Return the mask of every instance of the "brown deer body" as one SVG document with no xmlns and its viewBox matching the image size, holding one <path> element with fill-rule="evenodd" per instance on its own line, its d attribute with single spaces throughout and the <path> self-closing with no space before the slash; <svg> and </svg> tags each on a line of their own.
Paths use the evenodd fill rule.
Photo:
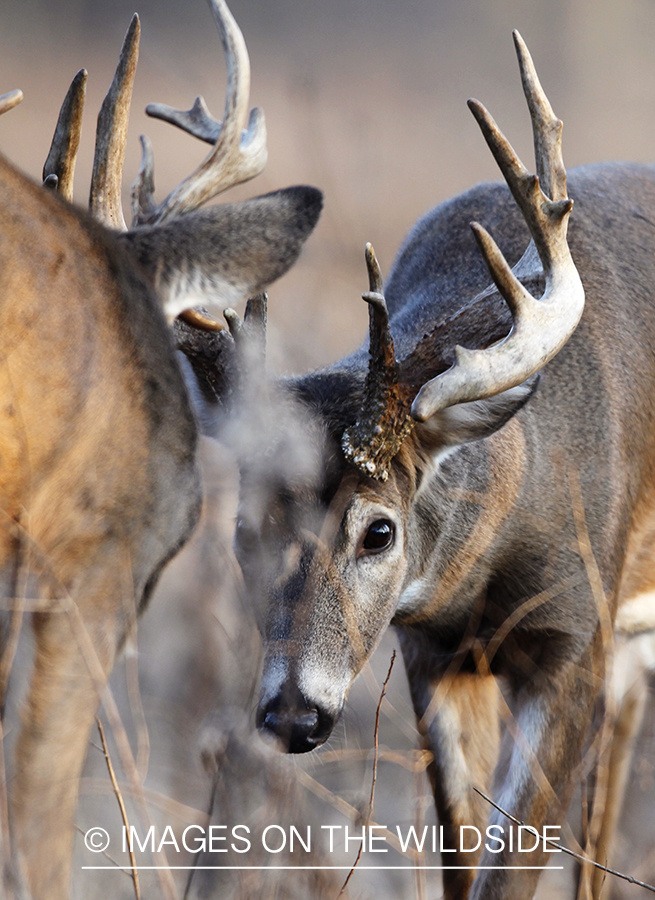
<svg viewBox="0 0 655 900">
<path fill-rule="evenodd" d="M 163 108 L 163 114 L 214 145 L 208 160 L 158 207 L 152 201 L 152 158 L 145 143 L 144 164 L 135 193 L 135 229 L 121 232 L 120 186 L 127 114 L 138 45 L 138 19 L 132 20 L 113 86 L 99 121 L 90 217 L 0 160 L 0 511 L 0 589 L 11 615 L 3 637 L 0 678 L 3 701 L 22 614 L 32 613 L 34 664 L 17 745 L 9 802 L 11 865 L 8 835 L 2 834 L 5 896 L 28 894 L 34 900 L 63 900 L 69 896 L 70 860 L 78 782 L 97 705 L 116 656 L 164 566 L 188 538 L 200 511 L 201 493 L 196 459 L 197 425 L 164 313 L 178 314 L 200 300 L 219 308 L 262 290 L 291 266 L 320 215 L 321 194 L 313 188 L 294 187 L 241 203 L 194 211 L 205 199 L 260 172 L 265 160 L 265 134 L 261 112 L 255 110 L 242 136 L 248 109 L 248 59 L 241 35 L 223 0 L 210 1 L 228 56 L 229 85 L 224 123 L 213 121 L 199 100 L 203 120 Z M 44 175 L 69 198 L 85 79 L 79 74 L 65 103 Z M 16 94 L 0 99 L 0 112 L 16 104 Z"/>
<path fill-rule="evenodd" d="M 9 596 L 19 609 L 27 573 L 38 576 L 43 603 L 33 616 L 36 661 L 16 755 L 16 774 L 12 784 L 12 820 L 17 852 L 27 872 L 33 897 L 66 897 L 72 821 L 76 800 L 76 788 L 99 695 L 137 610 L 142 608 L 163 566 L 187 539 L 199 513 L 200 490 L 195 458 L 196 428 L 168 329 L 156 297 L 111 235 L 1 162 L 0 174 L 0 325 L 3 334 L 0 502 L 3 519 L 0 569 L 16 573 Z"/>
<path fill-rule="evenodd" d="M 473 108 L 510 188 L 485 184 L 437 208 L 416 226 L 400 253 L 384 293 L 375 260 L 369 252 L 371 332 L 368 347 L 327 370 L 271 386 L 265 403 L 257 404 L 251 391 L 242 440 L 242 486 L 235 546 L 249 592 L 268 606 L 259 724 L 294 752 L 310 751 L 328 738 L 351 684 L 389 624 L 397 626 L 421 734 L 435 756 L 431 774 L 439 819 L 450 847 L 458 847 L 460 825 L 509 824 L 473 791 L 490 792 L 500 752 L 500 719 L 505 720 L 508 766 L 495 797 L 503 808 L 538 830 L 561 823 L 607 671 L 616 606 L 645 597 L 645 614 L 634 632 L 655 626 L 652 563 L 655 510 L 655 377 L 653 293 L 655 170 L 644 166 L 604 165 L 574 171 L 568 196 L 559 147 L 560 129 L 534 75 L 528 53 L 517 38 L 525 90 L 533 119 L 539 183 L 526 172 L 483 108 Z M 543 845 L 528 856 L 509 852 L 449 853 L 443 864 L 471 868 L 444 872 L 446 897 L 525 900 L 534 892 L 539 872 L 520 868 L 549 862 Z M 470 233 L 470 221 L 483 223 L 475 232 L 497 288 L 489 287 L 489 273 Z M 569 196 L 576 202 L 568 239 L 577 274 L 565 248 Z M 263 453 L 248 438 L 268 432 L 269 440 Z M 513 273 L 486 232 L 498 240 Z M 513 717 L 498 684 L 506 685 Z"/>
</svg>

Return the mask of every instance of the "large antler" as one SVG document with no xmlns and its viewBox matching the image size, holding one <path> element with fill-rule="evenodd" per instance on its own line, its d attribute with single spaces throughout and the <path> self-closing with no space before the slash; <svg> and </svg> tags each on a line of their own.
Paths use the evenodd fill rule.
<svg viewBox="0 0 655 900">
<path fill-rule="evenodd" d="M 253 178 L 263 170 L 267 159 L 264 113 L 256 107 L 248 114 L 250 82 L 250 65 L 244 38 L 224 0 L 208 0 L 221 37 L 227 61 L 228 80 L 223 122 L 219 122 L 210 115 L 202 97 L 198 97 L 190 111 L 179 111 L 163 104 L 151 104 L 145 109 L 148 114 L 176 125 L 191 134 L 214 145 L 212 151 L 196 171 L 185 180 L 157 207 L 152 204 L 151 191 L 142 187 L 144 183 L 152 183 L 152 155 L 148 144 L 144 143 L 142 171 L 133 193 L 135 200 L 133 225 L 159 223 L 192 210 L 228 188 Z"/>
<path fill-rule="evenodd" d="M 514 321 L 513 329 L 506 339 L 485 350 L 471 350 L 457 346 L 455 366 L 422 386 L 412 406 L 412 416 L 419 421 L 425 421 L 437 411 L 460 402 L 487 398 L 522 383 L 556 355 L 577 327 L 584 307 L 584 290 L 566 241 L 568 219 L 573 203 L 567 196 L 565 171 L 561 153 L 562 122 L 556 117 L 540 84 L 529 52 L 518 32 L 513 32 L 524 91 L 532 118 L 537 176 L 529 174 L 486 109 L 478 101 L 469 100 L 469 105 L 527 223 L 543 268 L 546 282 L 544 294 L 538 301 L 519 283 L 490 234 L 479 223 L 473 223 L 472 228 L 495 284 L 510 308 Z"/>
<path fill-rule="evenodd" d="M 163 119 L 212 144 L 213 148 L 206 160 L 159 205 L 154 204 L 154 161 L 151 142 L 142 135 L 142 163 L 132 191 L 133 228 L 147 224 L 156 224 L 191 211 L 219 193 L 260 173 L 266 162 L 266 131 L 263 112 L 256 108 L 251 111 L 247 127 L 250 79 L 249 59 L 244 39 L 224 0 L 208 0 L 226 54 L 228 77 L 223 123 L 211 117 L 202 98 L 198 96 L 191 110 L 183 112 L 161 104 L 150 104 L 146 110 L 149 115 Z M 121 204 L 122 179 L 130 104 L 139 50 L 140 22 L 135 13 L 124 40 L 116 71 L 98 117 L 94 162 L 89 204 L 92 215 L 107 226 L 120 231 L 127 231 Z M 62 107 L 44 173 L 44 184 L 58 189 L 68 200 L 72 199 L 72 180 L 79 140 L 86 74 L 82 69 L 75 78 Z M 187 322 L 205 330 L 222 330 L 222 325 L 205 313 L 190 308 L 181 314 Z M 13 106 L 21 99 L 13 94 L 0 99 L 0 112 Z"/>
<path fill-rule="evenodd" d="M 343 453 L 365 473 L 385 481 L 391 460 L 416 421 L 425 421 L 440 410 L 458 403 L 488 398 L 523 383 L 556 355 L 572 334 L 580 319 L 584 304 L 584 290 L 566 242 L 567 222 L 573 203 L 567 196 L 565 171 L 561 153 L 561 121 L 555 116 L 539 82 L 530 54 L 517 31 L 513 35 L 533 129 L 537 175 L 529 174 L 485 108 L 475 100 L 468 103 L 528 225 L 533 239 L 517 269 L 537 253 L 546 279 L 544 295 L 537 301 L 521 284 L 488 232 L 477 222 L 471 225 L 497 289 L 506 302 L 514 319 L 509 334 L 504 319 L 492 328 L 492 345 L 478 351 L 455 346 L 453 366 L 441 366 L 448 335 L 427 336 L 406 361 L 396 363 L 380 284 L 363 297 L 370 305 L 375 294 L 378 311 L 375 315 L 370 307 L 370 363 L 366 381 L 364 411 L 356 423 L 343 434 Z M 433 368 L 448 368 L 421 386 L 417 394 L 414 368 L 424 371 L 427 341 L 434 343 L 436 356 L 442 355 Z M 460 316 L 454 318 L 444 332 L 462 333 Z"/>
<path fill-rule="evenodd" d="M 132 192 L 133 227 L 145 224 L 156 224 L 193 210 L 230 187 L 254 177 L 262 171 L 266 162 L 266 131 L 263 112 L 256 107 L 248 114 L 250 79 L 250 65 L 244 38 L 224 0 L 208 0 L 226 54 L 228 77 L 223 123 L 212 117 L 201 97 L 197 98 L 191 110 L 183 112 L 162 104 L 151 104 L 146 109 L 148 115 L 162 119 L 213 145 L 212 151 L 198 169 L 171 192 L 160 205 L 153 204 L 154 168 L 152 148 L 149 139 L 142 137 L 142 164 Z M 130 104 L 139 48 L 140 22 L 135 14 L 125 37 L 115 74 L 98 117 L 94 162 L 89 204 L 92 215 L 110 227 L 123 231 L 127 229 L 123 216 L 121 201 L 122 179 Z M 86 74 L 82 70 L 75 78 L 62 107 L 43 178 L 70 199 L 72 195 L 72 176 L 78 144 Z M 22 98 L 15 92 L 0 99 L 0 112 L 16 104 Z"/>
</svg>

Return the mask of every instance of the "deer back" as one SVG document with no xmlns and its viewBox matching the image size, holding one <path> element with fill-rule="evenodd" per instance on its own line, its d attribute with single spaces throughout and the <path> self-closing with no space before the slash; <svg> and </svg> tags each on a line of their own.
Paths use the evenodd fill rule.
<svg viewBox="0 0 655 900">
<path fill-rule="evenodd" d="M 80 541 L 97 540 L 123 532 L 124 540 L 142 519 L 141 510 L 151 508 L 152 543 L 177 546 L 189 528 L 199 503 L 195 458 L 196 428 L 168 330 L 156 296 L 111 233 L 0 161 L 0 319 L 2 335 L 2 468 L 0 500 L 4 515 L 27 530 L 31 539 L 46 555 L 62 543 L 64 535 L 78 535 Z M 72 568 L 64 580 L 68 584 L 76 571 Z"/>
</svg>

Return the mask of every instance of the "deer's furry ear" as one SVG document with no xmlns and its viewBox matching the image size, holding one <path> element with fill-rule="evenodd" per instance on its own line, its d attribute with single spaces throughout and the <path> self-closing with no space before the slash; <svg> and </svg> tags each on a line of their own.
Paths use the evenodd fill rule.
<svg viewBox="0 0 655 900">
<path fill-rule="evenodd" d="M 423 447 L 430 453 L 434 453 L 488 437 L 508 422 L 531 398 L 538 386 L 540 377 L 538 373 L 521 384 L 487 399 L 457 404 L 435 413 L 430 419 L 416 427 L 416 433 Z"/>
<path fill-rule="evenodd" d="M 317 223 L 322 207 L 322 193 L 313 187 L 295 186 L 237 203 L 225 204 L 190 213 L 160 225 L 144 226 L 118 235 L 118 240 L 124 243 L 155 287 L 167 315 L 173 318 L 184 310 L 194 306 L 205 306 L 219 312 L 263 291 L 294 264 L 305 241 Z"/>
</svg>

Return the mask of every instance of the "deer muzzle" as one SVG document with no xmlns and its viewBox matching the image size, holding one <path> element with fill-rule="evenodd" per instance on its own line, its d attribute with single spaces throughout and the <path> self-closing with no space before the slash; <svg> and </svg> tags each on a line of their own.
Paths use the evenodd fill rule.
<svg viewBox="0 0 655 900">
<path fill-rule="evenodd" d="M 257 714 L 257 726 L 263 734 L 277 738 L 286 753 L 303 753 L 311 751 L 325 742 L 331 733 L 337 718 L 317 704 L 307 699 L 297 687 L 287 682 L 274 697 L 260 704 Z"/>
</svg>

